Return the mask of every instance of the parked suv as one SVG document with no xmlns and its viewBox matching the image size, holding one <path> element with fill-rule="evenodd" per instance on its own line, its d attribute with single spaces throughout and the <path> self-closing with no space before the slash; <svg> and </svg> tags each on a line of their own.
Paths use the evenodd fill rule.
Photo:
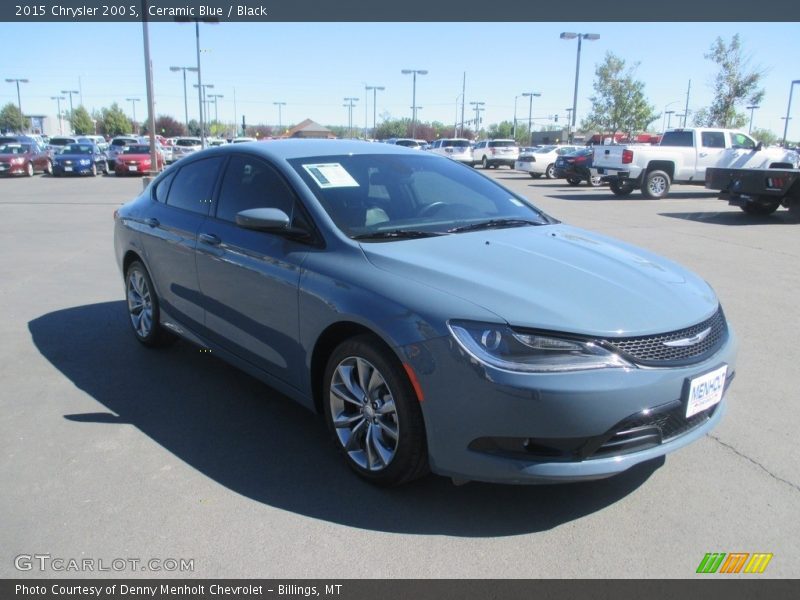
<svg viewBox="0 0 800 600">
<path fill-rule="evenodd" d="M 472 165 L 480 164 L 485 168 L 495 168 L 503 164 L 514 170 L 514 164 L 519 155 L 519 148 L 516 142 L 510 139 L 494 139 L 492 140 L 484 140 L 477 143 L 472 152 Z"/>
<path fill-rule="evenodd" d="M 173 161 L 176 161 L 183 157 L 202 149 L 202 143 L 200 137 L 180 137 L 175 140 L 172 152 Z"/>
<path fill-rule="evenodd" d="M 471 144 L 469 140 L 461 138 L 452 138 L 448 139 L 440 139 L 433 142 L 430 148 L 431 152 L 442 155 L 457 161 L 471 165 L 472 159 Z"/>
</svg>

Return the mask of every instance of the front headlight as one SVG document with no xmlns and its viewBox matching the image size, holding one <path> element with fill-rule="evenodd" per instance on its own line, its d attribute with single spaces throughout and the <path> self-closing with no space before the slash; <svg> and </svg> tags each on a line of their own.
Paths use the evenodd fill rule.
<svg viewBox="0 0 800 600">
<path fill-rule="evenodd" d="M 533 373 L 557 372 L 611 368 L 633 368 L 633 365 L 616 354 L 594 342 L 558 337 L 548 334 L 518 332 L 503 324 L 497 324 L 466 321 L 449 321 L 448 326 L 453 336 L 461 348 L 475 359 L 485 365 L 508 371 Z"/>
<path fill-rule="evenodd" d="M 88 165 L 92 162 L 88 159 L 80 159 L 79 163 L 82 165 Z"/>
<path fill-rule="evenodd" d="M 26 159 L 23 157 L 15 157 L 17 158 L 13 158 L 11 161 L 12 164 L 24 164 Z"/>
</svg>

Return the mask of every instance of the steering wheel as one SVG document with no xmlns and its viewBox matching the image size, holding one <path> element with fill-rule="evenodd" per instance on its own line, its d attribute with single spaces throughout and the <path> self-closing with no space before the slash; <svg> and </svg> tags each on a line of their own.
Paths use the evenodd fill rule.
<svg viewBox="0 0 800 600">
<path fill-rule="evenodd" d="M 443 207 L 447 206 L 447 203 L 442 201 L 438 201 L 430 204 L 425 207 L 419 211 L 418 216 L 423 217 L 431 216 L 440 211 Z"/>
</svg>

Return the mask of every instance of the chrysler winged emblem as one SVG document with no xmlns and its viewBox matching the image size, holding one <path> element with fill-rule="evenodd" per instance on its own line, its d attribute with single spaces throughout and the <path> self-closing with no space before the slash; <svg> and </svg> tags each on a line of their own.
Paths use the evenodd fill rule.
<svg viewBox="0 0 800 600">
<path fill-rule="evenodd" d="M 711 331 L 711 327 L 708 328 L 700 332 L 693 336 L 676 340 L 666 342 L 662 342 L 665 346 L 672 347 L 686 347 L 695 345 L 707 338 Z"/>
</svg>

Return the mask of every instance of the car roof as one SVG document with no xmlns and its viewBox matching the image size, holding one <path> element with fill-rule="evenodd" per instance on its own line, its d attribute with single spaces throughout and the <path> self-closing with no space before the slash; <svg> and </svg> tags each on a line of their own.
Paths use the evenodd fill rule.
<svg viewBox="0 0 800 600">
<path fill-rule="evenodd" d="M 360 140 L 299 139 L 272 140 L 268 143 L 252 142 L 237 144 L 227 144 L 210 148 L 198 153 L 193 154 L 191 158 L 215 155 L 221 153 L 235 153 L 247 148 L 254 153 L 275 160 L 288 160 L 307 157 L 320 157 L 347 154 L 363 155 L 380 154 L 401 154 L 419 157 L 419 152 L 405 147 L 391 144 L 375 144 Z M 431 159 L 448 159 L 435 155 L 430 155 Z"/>
</svg>

